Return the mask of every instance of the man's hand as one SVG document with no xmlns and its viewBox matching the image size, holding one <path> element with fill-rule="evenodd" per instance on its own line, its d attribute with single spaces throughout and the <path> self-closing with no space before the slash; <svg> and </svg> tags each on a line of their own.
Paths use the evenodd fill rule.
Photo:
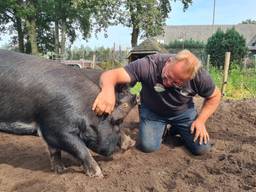
<svg viewBox="0 0 256 192">
<path fill-rule="evenodd" d="M 101 75 L 100 79 L 100 83 L 101 91 L 96 98 L 93 104 L 92 109 L 97 115 L 101 115 L 105 113 L 110 114 L 114 110 L 116 97 L 115 99 L 115 85 L 119 83 L 130 83 L 131 79 L 129 75 L 124 68 L 120 67 L 122 68 L 113 69 L 105 72 Z"/>
<path fill-rule="evenodd" d="M 113 110 L 115 105 L 115 94 L 114 90 L 110 90 L 106 91 L 101 91 L 96 98 L 93 104 L 92 110 L 98 115 L 101 115 L 105 113 L 109 114 L 112 113 Z"/>
<path fill-rule="evenodd" d="M 191 134 L 194 134 L 194 141 L 195 143 L 198 138 L 199 140 L 199 144 L 201 145 L 204 141 L 204 145 L 205 143 L 206 145 L 209 140 L 209 135 L 206 129 L 205 123 L 201 122 L 201 121 L 197 119 L 192 123 L 191 128 Z"/>
<path fill-rule="evenodd" d="M 196 120 L 192 123 L 191 129 L 191 133 L 194 134 L 194 143 L 198 138 L 199 140 L 199 144 L 202 144 L 203 140 L 205 144 L 209 141 L 209 135 L 206 129 L 205 123 L 210 116 L 215 112 L 220 102 L 221 96 L 221 94 L 217 86 L 212 94 L 212 95 L 205 99 L 204 103 L 202 107 L 201 111 L 198 116 Z"/>
</svg>

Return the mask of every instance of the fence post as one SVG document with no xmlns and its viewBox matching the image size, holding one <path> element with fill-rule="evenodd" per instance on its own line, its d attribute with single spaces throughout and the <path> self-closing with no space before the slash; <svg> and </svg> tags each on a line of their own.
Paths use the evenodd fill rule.
<svg viewBox="0 0 256 192">
<path fill-rule="evenodd" d="M 222 85 L 221 92 L 222 96 L 224 96 L 224 94 L 227 82 L 228 76 L 229 67 L 230 63 L 230 57 L 231 53 L 230 52 L 226 52 L 225 55 L 224 71 L 224 73 Z"/>
<path fill-rule="evenodd" d="M 210 54 L 207 55 L 207 59 L 206 68 L 209 73 L 210 67 Z"/>
<path fill-rule="evenodd" d="M 94 50 L 93 54 L 93 58 L 91 68 L 94 69 L 95 68 L 96 58 L 96 54 Z"/>
<path fill-rule="evenodd" d="M 256 72 L 256 54 L 254 54 L 253 57 L 253 61 L 255 69 Z"/>
<path fill-rule="evenodd" d="M 246 71 L 247 67 L 247 63 L 249 59 L 247 56 L 245 59 L 244 57 L 243 64 L 243 70 Z"/>
<path fill-rule="evenodd" d="M 111 68 L 114 68 L 115 64 L 115 42 L 114 42 L 111 56 L 111 60 L 112 64 Z"/>
</svg>

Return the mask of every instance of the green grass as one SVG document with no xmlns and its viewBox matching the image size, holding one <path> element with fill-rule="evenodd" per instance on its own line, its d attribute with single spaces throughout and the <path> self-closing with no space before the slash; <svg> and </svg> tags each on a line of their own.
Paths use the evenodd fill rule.
<svg viewBox="0 0 256 192">
<path fill-rule="evenodd" d="M 256 70 L 255 68 L 245 69 L 247 70 L 242 70 L 238 67 L 233 67 L 233 68 L 229 70 L 229 72 L 227 84 L 226 89 L 224 95 L 226 98 L 235 99 L 249 98 L 256 97 Z M 217 69 L 211 66 L 210 73 L 217 86 L 220 88 L 222 87 L 223 73 L 223 71 Z"/>
<path fill-rule="evenodd" d="M 140 82 L 139 82 L 134 85 L 136 86 L 133 86 L 130 90 L 131 93 L 137 95 L 139 95 L 140 92 L 142 87 Z"/>
</svg>

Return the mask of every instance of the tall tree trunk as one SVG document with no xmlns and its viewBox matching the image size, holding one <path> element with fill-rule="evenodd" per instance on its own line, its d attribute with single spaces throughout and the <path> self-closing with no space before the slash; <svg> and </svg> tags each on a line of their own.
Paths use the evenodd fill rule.
<svg viewBox="0 0 256 192">
<path fill-rule="evenodd" d="M 131 6 L 130 5 L 129 10 L 131 14 L 131 19 L 132 29 L 132 33 L 131 42 L 132 48 L 136 46 L 137 46 L 138 36 L 139 38 L 140 27 L 139 23 L 140 23 L 139 19 L 137 15 L 137 11 L 141 9 L 140 4 L 139 2 L 136 2 L 135 7 L 132 3 Z"/>
<path fill-rule="evenodd" d="M 65 50 L 66 35 L 67 28 L 66 27 L 66 22 L 63 18 L 61 28 L 61 52 L 62 58 L 64 56 Z"/>
<path fill-rule="evenodd" d="M 137 46 L 138 37 L 139 35 L 139 31 L 140 31 L 138 27 L 134 27 L 132 28 L 132 32 L 131 36 L 132 34 L 131 41 L 132 48 L 136 46 Z"/>
<path fill-rule="evenodd" d="M 39 52 L 38 51 L 37 40 L 36 25 L 35 19 L 30 19 L 26 21 L 27 30 L 28 30 L 29 39 L 31 46 L 31 51 L 32 55 L 38 55 Z"/>
<path fill-rule="evenodd" d="M 55 54 L 58 55 L 59 55 L 59 24 L 57 20 L 55 22 L 55 36 L 54 34 L 55 40 Z"/>
<path fill-rule="evenodd" d="M 27 6 L 31 9 L 31 13 L 28 13 L 26 16 L 25 20 L 28 36 L 29 41 L 31 46 L 31 53 L 34 55 L 38 55 L 39 51 L 38 52 L 37 38 L 36 21 L 36 7 L 35 9 L 36 1 L 34 0 L 25 0 Z"/>
<path fill-rule="evenodd" d="M 16 26 L 17 24 L 16 28 L 17 26 L 18 37 L 19 51 L 22 53 L 24 53 L 24 36 L 22 26 L 22 22 L 21 18 L 17 17 L 16 18 L 16 23 L 17 21 Z"/>
<path fill-rule="evenodd" d="M 14 10 L 14 21 L 13 19 L 14 26 L 18 34 L 18 40 L 19 52 L 23 53 L 25 52 L 24 45 L 24 33 L 22 25 L 22 20 L 20 16 L 18 15 L 17 10 L 16 8 L 12 9 Z M 17 7 L 22 5 L 23 4 L 23 0 L 18 0 L 17 3 L 18 6 Z"/>
</svg>

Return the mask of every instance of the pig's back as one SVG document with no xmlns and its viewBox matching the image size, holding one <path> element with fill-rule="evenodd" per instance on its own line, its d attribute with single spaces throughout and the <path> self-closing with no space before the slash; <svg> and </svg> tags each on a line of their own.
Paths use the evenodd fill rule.
<svg viewBox="0 0 256 192">
<path fill-rule="evenodd" d="M 81 113 L 86 106 L 91 106 L 94 99 L 99 90 L 97 86 L 87 79 L 84 76 L 81 72 L 56 62 L 29 55 L 23 54 L 2 50 L 0 50 L 0 116 L 0 121 L 15 121 L 19 120 L 28 121 L 34 120 L 35 116 L 43 112 L 54 111 L 64 112 L 68 110 L 72 110 Z"/>
</svg>

